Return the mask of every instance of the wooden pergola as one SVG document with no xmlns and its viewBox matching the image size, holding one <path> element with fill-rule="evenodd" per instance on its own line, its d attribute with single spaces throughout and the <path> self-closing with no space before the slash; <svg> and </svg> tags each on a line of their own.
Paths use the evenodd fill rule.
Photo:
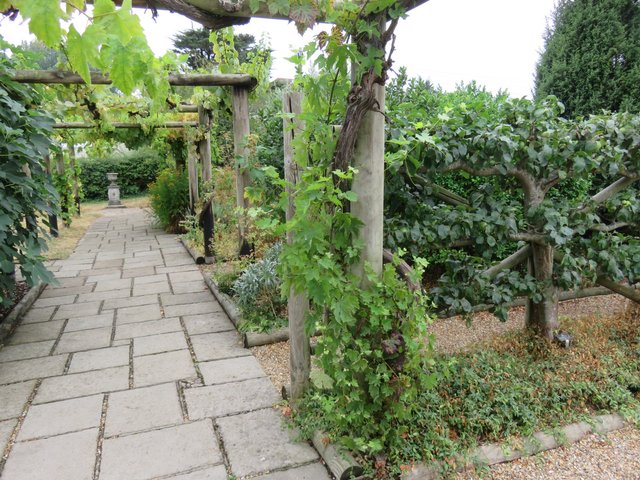
<svg viewBox="0 0 640 480">
<path fill-rule="evenodd" d="M 245 146 L 247 137 L 250 133 L 248 102 L 248 93 L 257 83 L 256 79 L 246 74 L 199 74 L 187 75 L 169 74 L 168 83 L 173 86 L 227 86 L 232 87 L 234 151 L 235 156 L 245 157 L 247 153 Z M 181 112 L 198 114 L 198 120 L 189 122 L 165 122 L 156 126 L 158 128 L 175 128 L 200 127 L 205 134 L 194 143 L 200 161 L 201 177 L 203 183 L 210 181 L 212 176 L 210 141 L 210 133 L 212 122 L 212 113 L 202 105 L 178 105 L 177 110 Z M 12 79 L 20 83 L 39 84 L 55 84 L 70 85 L 87 83 L 76 73 L 65 71 L 21 70 L 15 72 Z M 208 202 L 202 214 L 204 236 L 205 262 L 213 262 L 213 243 L 214 221 L 211 202 Z M 188 158 L 189 194 L 190 211 L 194 212 L 199 199 L 198 184 L 198 161 L 190 152 Z M 249 174 L 236 164 L 236 192 L 237 207 L 245 208 L 248 206 L 244 197 L 244 190 L 249 184 Z M 97 128 L 96 124 L 81 122 L 65 122 L 54 124 L 55 129 L 86 129 Z M 91 84 L 100 85 L 108 85 L 112 83 L 108 76 L 97 73 L 91 73 Z M 142 128 L 139 123 L 117 122 L 111 125 L 115 128 Z M 243 229 L 240 233 L 240 243 L 245 242 Z M 53 219 L 53 225 L 57 225 L 57 219 Z"/>
</svg>

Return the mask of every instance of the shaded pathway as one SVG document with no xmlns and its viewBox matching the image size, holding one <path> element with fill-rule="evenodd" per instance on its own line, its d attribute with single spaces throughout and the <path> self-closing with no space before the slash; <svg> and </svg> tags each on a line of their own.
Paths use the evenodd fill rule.
<svg viewBox="0 0 640 480">
<path fill-rule="evenodd" d="M 93 224 L 68 260 L 54 262 L 52 269 L 61 284 L 47 287 L 0 351 L 0 453 L 0 477 L 4 480 L 145 480 L 149 479 L 216 480 L 249 476 L 264 480 L 325 480 L 329 477 L 315 450 L 305 443 L 295 443 L 273 405 L 280 400 L 276 390 L 250 351 L 242 348 L 233 326 L 203 282 L 202 275 L 176 237 L 153 228 L 147 215 L 140 209 L 108 210 Z"/>
</svg>

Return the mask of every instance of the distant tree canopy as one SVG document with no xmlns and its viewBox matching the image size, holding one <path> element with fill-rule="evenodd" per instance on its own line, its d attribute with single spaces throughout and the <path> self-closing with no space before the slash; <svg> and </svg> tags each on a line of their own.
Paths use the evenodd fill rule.
<svg viewBox="0 0 640 480">
<path fill-rule="evenodd" d="M 545 35 L 545 48 L 537 67 L 535 86 L 535 95 L 538 100 L 548 95 L 555 95 L 564 103 L 567 115 L 573 116 L 599 113 L 603 109 L 614 111 L 640 111 L 640 3 L 636 0 L 559 0 Z"/>
<path fill-rule="evenodd" d="M 212 44 L 209 39 L 211 31 L 206 28 L 200 28 L 198 29 L 190 29 L 179 33 L 173 37 L 174 49 L 175 53 L 188 55 L 187 64 L 194 69 L 210 69 L 216 62 Z M 255 39 L 253 35 L 247 34 L 234 35 L 234 43 L 238 53 L 240 63 L 247 62 L 247 54 L 256 48 Z"/>
<path fill-rule="evenodd" d="M 35 68 L 46 70 L 51 70 L 55 69 L 61 59 L 61 53 L 48 47 L 39 41 L 35 40 L 36 41 L 22 42 L 19 48 L 19 52 L 30 60 Z"/>
</svg>

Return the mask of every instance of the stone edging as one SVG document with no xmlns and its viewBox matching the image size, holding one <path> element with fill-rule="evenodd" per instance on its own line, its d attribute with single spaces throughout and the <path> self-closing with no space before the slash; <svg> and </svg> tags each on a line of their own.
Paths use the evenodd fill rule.
<svg viewBox="0 0 640 480">
<path fill-rule="evenodd" d="M 18 324 L 24 315 L 33 304 L 47 285 L 46 283 L 40 283 L 40 284 L 32 286 L 22 299 L 18 302 L 0 325 L 0 342 L 4 341 Z"/>
<path fill-rule="evenodd" d="M 479 447 L 468 456 L 458 458 L 458 464 L 457 471 L 463 471 L 468 464 L 489 466 L 514 460 L 563 446 L 575 443 L 591 433 L 604 434 L 623 428 L 627 423 L 620 414 L 606 414 L 592 417 L 591 422 L 584 421 L 570 424 L 560 429 L 556 435 L 549 434 L 541 431 L 523 439 L 519 447 L 511 448 L 495 443 L 486 444 Z M 402 480 L 435 480 L 440 478 L 443 472 L 443 465 L 441 461 L 429 465 L 423 464 L 417 464 L 412 469 L 402 476 Z"/>
</svg>

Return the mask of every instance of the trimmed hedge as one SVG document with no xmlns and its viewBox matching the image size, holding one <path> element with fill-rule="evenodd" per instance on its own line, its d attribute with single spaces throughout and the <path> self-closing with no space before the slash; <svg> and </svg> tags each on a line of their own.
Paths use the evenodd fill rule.
<svg viewBox="0 0 640 480">
<path fill-rule="evenodd" d="M 105 174 L 112 172 L 118 173 L 117 183 L 120 187 L 121 195 L 126 196 L 136 195 L 146 191 L 149 185 L 156 180 L 159 172 L 167 166 L 167 161 L 159 156 L 158 152 L 148 149 L 143 149 L 98 159 L 91 159 L 87 158 L 79 160 L 80 170 L 80 178 L 85 199 L 107 199 L 108 181 Z"/>
</svg>

